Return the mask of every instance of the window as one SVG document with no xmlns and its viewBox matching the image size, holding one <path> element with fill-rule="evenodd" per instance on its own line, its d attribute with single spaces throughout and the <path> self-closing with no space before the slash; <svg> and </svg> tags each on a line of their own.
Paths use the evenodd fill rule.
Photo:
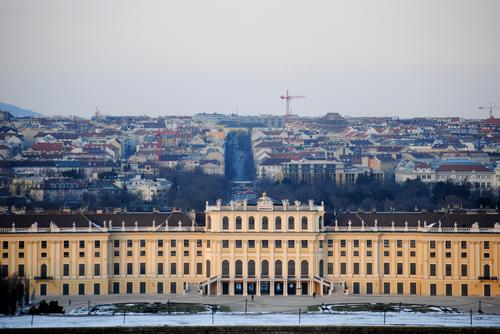
<svg viewBox="0 0 500 334">
<path fill-rule="evenodd" d="M 177 286 L 176 282 L 171 282 L 170 285 L 170 293 L 172 294 L 176 294 L 177 292 L 176 286 Z"/>
<path fill-rule="evenodd" d="M 163 294 L 164 290 L 164 287 L 163 282 L 158 282 L 157 285 L 157 293 L 159 294 Z"/>
<path fill-rule="evenodd" d="M 113 285 L 113 294 L 119 294 L 120 292 L 120 283 L 118 282 L 114 282 Z"/>
<path fill-rule="evenodd" d="M 236 222 L 235 226 L 236 230 L 241 230 L 242 228 L 242 218 L 239 216 L 236 217 Z"/>
<path fill-rule="evenodd" d="M 404 292 L 404 284 L 402 282 L 398 282 L 397 285 L 397 294 L 403 294 Z"/>
<path fill-rule="evenodd" d="M 157 263 L 157 274 L 159 275 L 163 275 L 164 273 L 164 264 L 162 263 Z"/>
<path fill-rule="evenodd" d="M 140 239 L 140 246 L 141 248 L 146 246 L 146 241 L 142 239 L 141 241 Z"/>
<path fill-rule="evenodd" d="M 24 249 L 25 245 L 24 241 L 19 241 L 19 249 Z"/>
<path fill-rule="evenodd" d="M 269 264 L 268 260 L 263 260 L 261 264 L 261 276 L 264 277 L 268 277 L 269 275 Z"/>
<path fill-rule="evenodd" d="M 433 240 L 432 239 L 429 243 L 430 250 L 431 249 L 435 249 L 436 247 L 436 242 Z"/>
<path fill-rule="evenodd" d="M 242 277 L 243 273 L 243 265 L 241 260 L 236 260 L 235 265 L 235 276 L 238 277 Z"/>
<path fill-rule="evenodd" d="M 288 248 L 295 248 L 295 241 L 293 240 L 288 240 Z"/>
<path fill-rule="evenodd" d="M 248 240 L 248 247 L 251 248 L 255 248 L 255 240 Z"/>
<path fill-rule="evenodd" d="M 356 262 L 354 263 L 353 264 L 353 274 L 355 275 L 359 275 L 359 264 L 360 263 Z"/>
<path fill-rule="evenodd" d="M 120 241 L 118 240 L 114 240 L 113 244 L 115 248 L 118 248 L 120 245 Z M 67 248 L 66 246 L 65 248 Z"/>
<path fill-rule="evenodd" d="M 397 248 L 402 248 L 402 240 L 397 240 L 396 245 L 397 243 Z"/>
<path fill-rule="evenodd" d="M 255 218 L 252 216 L 250 216 L 248 222 L 248 229 L 251 230 L 255 230 Z"/>
<path fill-rule="evenodd" d="M 113 264 L 113 274 L 116 275 L 120 275 L 120 263 L 116 262 L 114 263 Z"/>
<path fill-rule="evenodd" d="M 146 263 L 140 263 L 140 275 L 145 275 L 146 273 Z"/>
<path fill-rule="evenodd" d="M 397 273 L 398 275 L 402 275 L 403 273 L 403 263 L 397 263 Z"/>
<path fill-rule="evenodd" d="M 416 240 L 410 240 L 410 248 L 416 248 Z"/>
<path fill-rule="evenodd" d="M 202 247 L 202 240 L 201 239 L 197 239 L 196 242 L 196 247 Z"/>
<path fill-rule="evenodd" d="M 410 284 L 410 294 L 412 295 L 416 295 L 417 293 L 417 288 L 416 283 L 412 282 Z"/>
<path fill-rule="evenodd" d="M 85 276 L 85 264 L 79 264 L 79 276 Z"/>
<path fill-rule="evenodd" d="M 176 263 L 170 263 L 170 273 L 171 275 L 175 275 L 177 274 L 176 271 Z"/>
<path fill-rule="evenodd" d="M 280 240 L 275 240 L 275 248 L 282 248 L 282 241 Z"/>
<path fill-rule="evenodd" d="M 127 275 L 132 275 L 133 273 L 133 263 L 127 263 Z"/>
<path fill-rule="evenodd" d="M 229 248 L 229 240 L 223 240 L 222 243 L 222 248 Z"/>
<path fill-rule="evenodd" d="M 78 292 L 79 290 L 78 294 L 81 295 L 85 295 L 85 284 L 83 283 L 79 283 L 78 286 Z"/>
<path fill-rule="evenodd" d="M 488 241 L 484 241 L 483 244 L 483 248 L 485 249 L 489 249 L 490 247 L 490 242 Z"/>
<path fill-rule="evenodd" d="M 229 230 L 229 218 L 226 216 L 224 216 L 222 222 L 222 229 L 225 230 Z"/>
<path fill-rule="evenodd" d="M 333 264 L 332 262 L 328 262 L 327 265 L 327 274 L 329 275 L 333 275 L 333 268 L 334 270 Z"/>
<path fill-rule="evenodd" d="M 416 275 L 416 263 L 410 263 L 410 275 Z"/>
<path fill-rule="evenodd" d="M 99 276 L 101 275 L 100 270 L 100 264 L 96 263 L 95 265 L 94 263 L 94 276 Z"/>
<path fill-rule="evenodd" d="M 175 248 L 176 246 L 176 240 L 171 240 L 170 242 L 170 246 L 171 248 Z"/>
<path fill-rule="evenodd" d="M 390 240 L 384 240 L 383 243 L 384 243 L 384 247 L 387 248 L 390 246 Z"/>
<path fill-rule="evenodd" d="M 251 278 L 255 277 L 255 262 L 253 260 L 249 260 L 248 263 L 248 277 L 253 277 Z"/>
<path fill-rule="evenodd" d="M 79 248 L 84 248 L 85 246 L 85 241 L 84 240 L 80 240 L 79 243 Z"/>
<path fill-rule="evenodd" d="M 302 240 L 301 243 L 301 247 L 304 248 L 308 248 L 308 241 L 306 240 Z"/>
<path fill-rule="evenodd" d="M 188 248 L 190 243 L 190 241 L 188 240 L 184 240 L 183 242 L 183 246 L 186 248 Z"/>
<path fill-rule="evenodd" d="M 309 275 L 309 270 L 308 261 L 304 260 L 302 261 L 301 262 L 301 277 L 308 277 Z"/>
<path fill-rule="evenodd" d="M 67 277 L 68 275 L 69 277 L 69 264 L 63 264 L 63 276 Z"/>
<path fill-rule="evenodd" d="M 341 248 L 345 248 L 346 246 L 346 240 L 340 240 L 340 246 Z"/>
<path fill-rule="evenodd" d="M 461 296 L 468 296 L 468 284 L 461 284 Z"/>
<path fill-rule="evenodd" d="M 329 239 L 328 241 L 327 239 L 327 246 L 328 248 L 332 248 L 333 246 L 333 240 Z"/>
<path fill-rule="evenodd" d="M 94 243 L 94 248 L 100 248 L 100 240 L 95 240 Z"/>
<path fill-rule="evenodd" d="M 269 228 L 268 217 L 266 216 L 265 215 L 262 219 L 262 228 L 260 229 L 264 230 L 268 230 Z"/>
<path fill-rule="evenodd" d="M 18 267 L 18 271 L 17 273 L 19 277 L 23 277 L 25 276 L 25 272 L 24 268 L 25 270 L 24 264 L 19 264 Z"/>
<path fill-rule="evenodd" d="M 467 249 L 467 241 L 461 241 L 461 249 Z"/>
<path fill-rule="evenodd" d="M 281 277 L 282 275 L 282 261 L 280 260 L 276 260 L 275 263 L 275 277 Z"/>
<path fill-rule="evenodd" d="M 372 275 L 372 265 L 373 267 L 372 263 L 366 263 L 366 274 L 371 275 Z"/>
<path fill-rule="evenodd" d="M 436 264 L 430 264 L 430 276 L 436 276 Z"/>
<path fill-rule="evenodd" d="M 343 261 L 340 265 L 340 274 L 342 275 L 346 275 L 346 263 L 344 262 Z"/>
<path fill-rule="evenodd" d="M 371 282 L 367 282 L 366 285 L 366 294 L 373 294 L 373 283 Z"/>
<path fill-rule="evenodd" d="M 367 248 L 371 248 L 373 243 L 372 240 L 366 240 L 366 244 Z"/>
<path fill-rule="evenodd" d="M 452 241 L 448 240 L 446 241 L 445 242 L 445 248 L 447 249 L 451 249 L 451 242 Z"/>
<path fill-rule="evenodd" d="M 45 296 L 47 293 L 47 285 L 45 284 L 40 284 L 40 295 Z"/>
<path fill-rule="evenodd" d="M 69 295 L 69 284 L 65 283 L 64 283 L 62 287 L 62 294 L 65 295 Z"/>
<path fill-rule="evenodd" d="M 47 247 L 47 241 L 41 241 L 41 247 L 42 249 L 46 249 Z M 4 241 L 3 244 L 3 249 L 8 249 L 8 241 Z"/>
<path fill-rule="evenodd" d="M 196 274 L 198 275 L 202 275 L 203 271 L 203 264 L 201 263 L 197 263 L 196 266 Z"/>
<path fill-rule="evenodd" d="M 301 218 L 301 229 L 304 230 L 308 230 L 308 221 L 307 216 L 306 218 L 305 216 Z"/>
<path fill-rule="evenodd" d="M 294 224 L 294 217 L 289 217 L 288 220 L 288 230 L 293 230 L 295 229 Z"/>
<path fill-rule="evenodd" d="M 385 294 L 390 294 L 390 284 L 389 282 L 385 282 L 383 286 L 384 295 Z"/>
<path fill-rule="evenodd" d="M 235 243 L 235 247 L 238 248 L 242 248 L 242 240 L 236 240 Z"/>
<path fill-rule="evenodd" d="M 269 246 L 269 241 L 267 240 L 262 240 L 261 243 L 262 248 L 268 248 Z"/>
<path fill-rule="evenodd" d="M 189 275 L 190 271 L 190 264 L 188 263 L 184 263 L 183 266 L 183 274 L 185 275 Z"/>
<path fill-rule="evenodd" d="M 452 276 L 452 265 L 450 264 L 446 264 L 445 267 L 445 275 L 448 276 Z"/>
<path fill-rule="evenodd" d="M 100 284 L 98 283 L 94 283 L 94 295 L 100 295 Z"/>
<path fill-rule="evenodd" d="M 157 240 L 157 244 L 158 248 L 162 248 L 163 246 L 163 240 Z"/>
<path fill-rule="evenodd" d="M 354 248 L 358 248 L 359 246 L 359 240 L 353 240 L 353 244 Z"/>
<path fill-rule="evenodd" d="M 462 264 L 461 267 L 461 275 L 462 277 L 466 277 L 468 275 L 467 272 L 467 264 Z"/>
<path fill-rule="evenodd" d="M 289 260 L 288 263 L 288 277 L 295 277 L 295 261 L 291 260 Z"/>
<path fill-rule="evenodd" d="M 390 273 L 390 263 L 386 263 L 388 262 L 384 263 L 384 273 L 385 275 L 389 275 Z"/>
<path fill-rule="evenodd" d="M 275 230 L 281 230 L 282 228 L 282 222 L 281 217 L 276 217 L 275 220 Z"/>
<path fill-rule="evenodd" d="M 128 294 L 132 294 L 133 292 L 133 283 L 131 282 L 127 282 L 126 285 L 126 293 Z"/>
<path fill-rule="evenodd" d="M 429 287 L 431 297 L 432 296 L 436 296 L 437 293 L 436 288 L 436 284 L 432 283 L 431 283 Z"/>
</svg>

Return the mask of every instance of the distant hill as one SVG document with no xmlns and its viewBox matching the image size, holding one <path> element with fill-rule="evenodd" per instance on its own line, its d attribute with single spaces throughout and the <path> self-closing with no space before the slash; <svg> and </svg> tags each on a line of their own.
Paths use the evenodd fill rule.
<svg viewBox="0 0 500 334">
<path fill-rule="evenodd" d="M 2 111 L 6 111 L 10 112 L 13 116 L 18 117 L 36 117 L 43 116 L 39 113 L 35 112 L 31 110 L 25 109 L 12 105 L 0 102 L 0 110 Z"/>
</svg>

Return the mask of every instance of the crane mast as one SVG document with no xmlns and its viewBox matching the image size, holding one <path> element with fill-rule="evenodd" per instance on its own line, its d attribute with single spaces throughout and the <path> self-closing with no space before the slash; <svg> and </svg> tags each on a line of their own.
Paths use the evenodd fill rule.
<svg viewBox="0 0 500 334">
<path fill-rule="evenodd" d="M 289 91 L 287 90 L 286 89 L 285 95 L 281 95 L 280 98 L 283 100 L 285 100 L 286 107 L 285 116 L 285 122 L 290 116 L 290 103 L 292 99 L 301 98 L 305 98 L 305 96 L 293 95 L 289 95 Z"/>
</svg>

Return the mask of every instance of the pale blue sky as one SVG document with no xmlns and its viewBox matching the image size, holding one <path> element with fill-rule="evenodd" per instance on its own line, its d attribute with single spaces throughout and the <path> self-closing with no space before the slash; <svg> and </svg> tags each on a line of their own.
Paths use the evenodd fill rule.
<svg viewBox="0 0 500 334">
<path fill-rule="evenodd" d="M 233 112 L 237 109 L 241 114 L 284 113 L 284 104 L 278 97 L 287 88 L 308 98 L 293 102 L 293 112 L 302 115 L 318 115 L 330 112 L 352 115 L 447 116 L 483 117 L 487 113 L 477 110 L 477 105 L 500 101 L 500 1 L 462 0 L 296 1 L 292 0 L 222 1 L 104 1 L 0 0 L 0 101 L 13 104 L 51 115 L 56 114 L 90 116 L 98 106 L 105 114 L 147 114 L 151 115 L 192 114 L 199 112 Z"/>
</svg>

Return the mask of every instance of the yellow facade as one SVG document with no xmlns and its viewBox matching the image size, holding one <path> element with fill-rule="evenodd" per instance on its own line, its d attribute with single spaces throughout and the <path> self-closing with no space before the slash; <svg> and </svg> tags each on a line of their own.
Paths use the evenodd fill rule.
<svg viewBox="0 0 500 334">
<path fill-rule="evenodd" d="M 481 296 L 500 296 L 499 263 L 500 226 L 496 221 L 499 215 L 482 213 L 468 215 L 408 213 L 361 214 L 351 213 L 332 215 L 332 221 L 326 221 L 323 205 L 296 202 L 292 204 L 283 201 L 279 206 L 263 195 L 255 206 L 242 203 L 208 205 L 201 223 L 191 214 L 176 213 L 165 217 L 154 214 L 80 215 L 59 215 L 55 217 L 12 215 L 1 216 L 2 273 L 12 275 L 16 273 L 27 278 L 32 292 L 36 295 L 78 295 L 142 293 L 183 293 L 187 291 L 212 295 L 257 294 L 281 295 L 300 294 L 306 295 L 338 293 L 361 294 Z M 89 222 L 74 221 L 78 218 Z"/>
</svg>

